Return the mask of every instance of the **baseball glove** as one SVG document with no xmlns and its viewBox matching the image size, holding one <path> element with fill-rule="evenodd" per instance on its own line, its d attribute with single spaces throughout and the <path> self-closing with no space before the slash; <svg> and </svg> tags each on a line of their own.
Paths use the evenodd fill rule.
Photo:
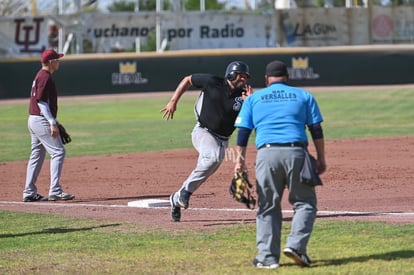
<svg viewBox="0 0 414 275">
<path fill-rule="evenodd" d="M 59 123 L 58 126 L 60 136 L 63 144 L 67 144 L 71 142 L 72 140 L 70 136 L 62 124 Z"/>
<path fill-rule="evenodd" d="M 251 191 L 252 185 L 248 179 L 248 175 L 246 171 L 237 171 L 231 181 L 230 187 L 229 189 L 230 193 L 235 200 L 242 203 L 246 205 L 246 207 L 253 210 L 255 207 L 256 202 L 255 198 L 251 195 Z"/>
</svg>

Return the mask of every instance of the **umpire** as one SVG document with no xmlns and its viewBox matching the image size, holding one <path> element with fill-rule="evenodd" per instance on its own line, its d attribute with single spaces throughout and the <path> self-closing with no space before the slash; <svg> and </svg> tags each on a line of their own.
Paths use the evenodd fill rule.
<svg viewBox="0 0 414 275">
<path fill-rule="evenodd" d="M 238 127 L 237 147 L 239 154 L 235 169 L 246 170 L 245 162 L 246 148 L 250 134 L 253 128 L 256 132 L 256 146 L 258 150 L 256 158 L 256 171 L 258 202 L 256 242 L 258 253 L 252 264 L 259 268 L 279 268 L 282 218 L 281 199 L 286 186 L 289 191 L 289 201 L 294 210 L 291 229 L 283 253 L 301 266 L 309 266 L 311 261 L 307 254 L 307 245 L 312 232 L 317 210 L 317 199 L 314 186 L 305 181 L 302 176 L 305 169 L 308 143 L 306 132 L 306 125 L 311 134 L 317 155 L 316 164 L 313 168 L 315 173 L 322 174 L 326 169 L 323 131 L 321 125 L 323 119 L 316 101 L 308 91 L 287 85 L 288 71 L 286 65 L 280 61 L 273 61 L 266 66 L 265 80 L 266 88 L 257 91 L 246 99 L 236 120 L 235 126 Z"/>
</svg>

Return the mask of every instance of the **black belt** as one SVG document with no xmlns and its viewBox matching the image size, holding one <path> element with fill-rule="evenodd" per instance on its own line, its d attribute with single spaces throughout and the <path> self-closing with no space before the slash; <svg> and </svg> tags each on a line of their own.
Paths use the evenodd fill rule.
<svg viewBox="0 0 414 275">
<path fill-rule="evenodd" d="M 227 141 L 231 138 L 229 137 L 223 136 L 212 131 L 208 128 L 203 125 L 199 122 L 198 123 L 198 124 L 200 127 L 205 129 L 214 136 L 220 139 L 220 140 Z"/>
<path fill-rule="evenodd" d="M 257 149 L 259 149 L 273 147 L 297 147 L 306 148 L 307 146 L 308 145 L 304 142 L 291 142 L 289 143 L 268 143 L 264 144 Z"/>
</svg>

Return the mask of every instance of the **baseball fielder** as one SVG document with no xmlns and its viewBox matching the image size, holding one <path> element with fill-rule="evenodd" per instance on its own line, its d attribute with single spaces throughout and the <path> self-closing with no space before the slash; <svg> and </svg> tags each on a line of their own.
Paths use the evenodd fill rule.
<svg viewBox="0 0 414 275">
<path fill-rule="evenodd" d="M 65 55 L 56 53 L 54 50 L 47 50 L 43 52 L 41 57 L 42 67 L 37 74 L 32 85 L 29 109 L 28 127 L 31 137 L 31 153 L 27 168 L 25 188 L 23 194 L 23 202 L 33 202 L 49 200 L 70 200 L 74 198 L 74 195 L 63 192 L 60 182 L 61 174 L 66 151 L 59 135 L 58 123 L 56 119 L 58 111 L 58 96 L 55 84 L 51 74 L 59 69 L 59 59 Z M 51 157 L 50 170 L 50 182 L 49 197 L 45 197 L 37 193 L 36 182 L 44 161 L 46 150 Z"/>
</svg>

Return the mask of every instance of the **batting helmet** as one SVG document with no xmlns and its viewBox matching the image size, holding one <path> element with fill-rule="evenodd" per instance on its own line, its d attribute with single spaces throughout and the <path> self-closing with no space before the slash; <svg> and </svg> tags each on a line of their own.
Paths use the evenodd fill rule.
<svg viewBox="0 0 414 275">
<path fill-rule="evenodd" d="M 233 61 L 235 62 L 231 62 L 227 67 L 225 74 L 225 78 L 231 81 L 235 80 L 238 74 L 246 74 L 248 78 L 249 76 L 250 78 L 249 68 L 247 64 L 241 61 Z"/>
</svg>

